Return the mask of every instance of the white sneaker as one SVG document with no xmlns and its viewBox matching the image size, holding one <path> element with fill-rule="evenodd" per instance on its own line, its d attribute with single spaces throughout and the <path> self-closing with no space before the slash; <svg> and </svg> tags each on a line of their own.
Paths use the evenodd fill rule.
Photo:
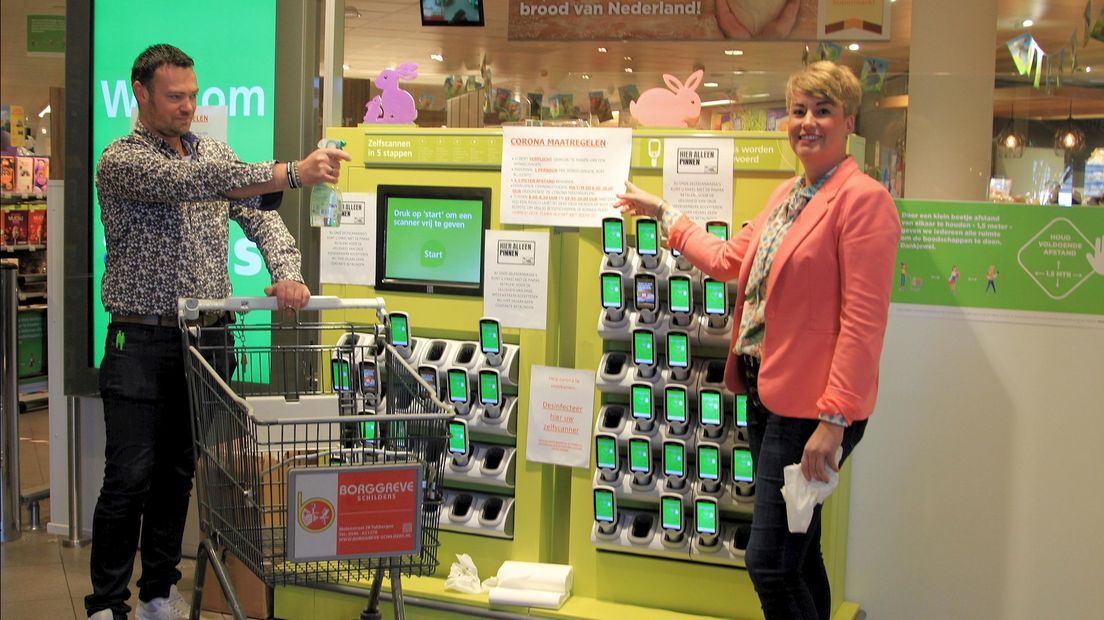
<svg viewBox="0 0 1104 620">
<path fill-rule="evenodd" d="M 114 616 L 111 609 L 104 609 L 99 611 L 98 611 L 89 617 L 89 620 L 114 620 Z"/>
<path fill-rule="evenodd" d="M 168 597 L 156 598 L 148 602 L 139 601 L 135 620 L 189 620 L 191 608 L 189 603 L 183 598 L 174 584 Z"/>
</svg>

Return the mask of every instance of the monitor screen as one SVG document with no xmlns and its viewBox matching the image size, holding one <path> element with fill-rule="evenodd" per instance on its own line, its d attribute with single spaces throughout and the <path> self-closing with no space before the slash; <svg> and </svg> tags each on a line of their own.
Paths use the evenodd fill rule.
<svg viewBox="0 0 1104 620">
<path fill-rule="evenodd" d="M 684 332 L 670 331 L 667 335 L 667 353 L 668 363 L 671 368 L 687 368 L 689 365 L 689 344 L 688 335 Z"/>
<path fill-rule="evenodd" d="M 624 254 L 624 222 L 619 218 L 605 218 L 603 221 L 603 253 L 619 255 Z"/>
<path fill-rule="evenodd" d="M 665 475 L 681 478 L 685 476 L 685 448 L 683 444 L 678 442 L 664 442 L 663 464 Z"/>
<path fill-rule="evenodd" d="M 480 341 L 481 351 L 486 354 L 498 354 L 501 350 L 501 333 L 500 324 L 497 320 L 491 319 L 482 319 L 480 322 Z"/>
<path fill-rule="evenodd" d="M 722 400 L 720 392 L 713 390 L 703 390 L 699 391 L 699 403 L 700 419 L 702 424 L 708 426 L 720 426 L 722 423 Z"/>
<path fill-rule="evenodd" d="M 704 295 L 705 299 L 704 303 L 705 313 L 709 315 L 724 315 L 726 311 L 727 300 L 726 297 L 727 292 L 725 283 L 717 280 L 707 279 L 704 282 Z"/>
<path fill-rule="evenodd" d="M 696 529 L 699 534 L 717 534 L 717 505 L 715 501 L 707 499 L 697 499 L 695 503 L 695 525 Z"/>
<path fill-rule="evenodd" d="M 377 191 L 377 228 L 379 239 L 377 246 L 376 289 L 481 296 L 483 291 L 484 232 L 489 226 L 492 191 L 488 188 L 379 185 Z"/>
<path fill-rule="evenodd" d="M 448 394 L 450 402 L 459 403 L 467 403 L 469 400 L 469 396 L 467 372 L 462 369 L 450 369 L 448 372 Z"/>
<path fill-rule="evenodd" d="M 665 388 L 665 412 L 666 420 L 670 423 L 674 422 L 681 423 L 686 421 L 686 407 L 687 391 L 683 388 L 670 386 Z"/>
<path fill-rule="evenodd" d="M 479 373 L 479 388 L 480 402 L 485 405 L 498 405 L 500 402 L 499 387 L 499 373 L 494 370 L 481 370 Z"/>
<path fill-rule="evenodd" d="M 604 523 L 613 523 L 616 519 L 616 509 L 614 496 L 614 492 L 610 489 L 601 488 L 593 490 L 594 502 L 594 513 L 596 521 Z"/>
<path fill-rule="evenodd" d="M 655 365 L 655 352 L 654 333 L 650 330 L 635 330 L 633 334 L 633 350 L 634 364 L 650 366 Z"/>
<path fill-rule="evenodd" d="M 664 530 L 675 531 L 681 531 L 683 528 L 683 518 L 682 501 L 680 497 L 674 496 L 664 496 L 661 500 L 661 525 Z"/>
<path fill-rule="evenodd" d="M 651 464 L 650 441 L 644 438 L 638 438 L 634 437 L 629 440 L 629 465 L 630 471 L 640 473 L 650 473 L 651 469 Z"/>
<path fill-rule="evenodd" d="M 683 277 L 671 277 L 669 280 L 668 299 L 671 312 L 678 313 L 690 313 L 692 309 L 691 288 L 691 282 L 689 278 Z"/>
<path fill-rule="evenodd" d="M 735 415 L 736 425 L 739 427 L 746 427 L 748 423 L 747 420 L 747 394 L 737 394 L 735 397 Z"/>
<path fill-rule="evenodd" d="M 618 458 L 616 441 L 615 437 L 607 435 L 597 435 L 595 438 L 596 460 L 596 465 L 598 469 L 608 470 L 612 471 L 617 469 L 618 465 Z"/>
<path fill-rule="evenodd" d="M 753 477 L 752 458 L 750 450 L 743 448 L 733 448 L 733 454 L 732 473 L 733 481 L 738 482 L 753 482 Z"/>
<path fill-rule="evenodd" d="M 720 469 L 719 448 L 715 445 L 703 444 L 699 444 L 697 450 L 697 462 L 699 478 L 706 480 L 718 480 Z"/>
<path fill-rule="evenodd" d="M 658 254 L 659 243 L 658 226 L 656 220 L 640 219 L 636 222 L 637 242 L 637 250 L 640 255 L 649 256 L 654 256 Z"/>
<path fill-rule="evenodd" d="M 621 276 L 616 273 L 603 273 L 601 276 L 601 282 L 602 306 L 605 308 L 618 309 L 622 307 L 623 301 L 623 297 L 621 283 Z"/>
<path fill-rule="evenodd" d="M 421 18 L 423 26 L 456 26 L 479 27 L 484 25 L 484 15 L 483 0 L 421 0 Z"/>
<path fill-rule="evenodd" d="M 651 419 L 653 412 L 652 392 L 650 384 L 634 384 L 631 388 L 631 397 L 632 401 L 631 405 L 632 415 L 634 419 Z"/>
</svg>

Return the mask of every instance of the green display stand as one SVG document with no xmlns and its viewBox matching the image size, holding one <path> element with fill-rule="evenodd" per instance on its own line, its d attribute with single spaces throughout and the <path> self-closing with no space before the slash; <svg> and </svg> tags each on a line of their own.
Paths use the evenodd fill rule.
<svg viewBox="0 0 1104 620">
<path fill-rule="evenodd" d="M 486 596 L 444 592 L 444 580 L 456 553 L 468 553 L 486 579 L 506 560 L 570 563 L 574 570 L 573 594 L 561 609 L 513 608 L 499 610 L 540 617 L 567 618 L 761 618 L 758 601 L 745 570 L 690 562 L 599 551 L 589 541 L 592 523 L 591 494 L 593 469 L 572 469 L 526 461 L 529 379 L 534 364 L 596 370 L 604 347 L 594 330 L 599 308 L 597 276 L 601 259 L 599 230 L 504 226 L 499 223 L 501 129 L 430 129 L 364 126 L 328 129 L 327 137 L 344 139 L 354 160 L 342 172 L 342 192 L 374 192 L 379 184 L 491 187 L 492 193 L 491 229 L 550 231 L 548 324 L 545 330 L 503 329 L 506 341 L 520 346 L 517 442 L 519 457 L 515 482 L 514 538 L 510 540 L 442 531 L 437 575 L 403 580 L 406 596 L 441 603 L 466 613 L 406 605 L 408 617 L 450 618 L 476 614 L 489 608 Z M 668 137 L 733 138 L 739 164 L 734 175 L 733 223 L 753 219 L 777 184 L 796 172 L 784 133 L 728 133 L 685 130 L 639 130 L 634 133 L 631 180 L 649 192 L 662 194 L 662 159 L 653 162 L 647 154 L 647 140 Z M 384 296 L 388 310 L 409 312 L 414 335 L 475 341 L 478 321 L 484 311 L 481 297 L 380 292 L 363 286 L 325 284 L 320 293 L 345 297 Z M 322 589 L 278 587 L 275 596 L 276 616 L 289 619 L 356 617 L 368 597 Z M 834 593 L 843 593 L 849 477 L 845 466 L 836 492 L 825 506 L 823 547 Z M 324 319 L 371 323 L 375 319 L 369 312 L 330 312 Z M 859 609 L 851 603 L 837 603 L 835 618 L 853 618 Z"/>
</svg>

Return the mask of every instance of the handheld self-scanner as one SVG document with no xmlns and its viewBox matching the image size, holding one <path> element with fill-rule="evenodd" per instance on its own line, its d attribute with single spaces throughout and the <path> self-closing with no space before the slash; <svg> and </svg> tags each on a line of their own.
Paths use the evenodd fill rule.
<svg viewBox="0 0 1104 620">
<path fill-rule="evenodd" d="M 602 239 L 603 251 L 608 258 L 608 262 L 611 267 L 619 267 L 623 266 L 625 262 L 626 252 L 624 234 L 624 221 L 618 217 L 607 217 L 602 220 Z"/>
<path fill-rule="evenodd" d="M 388 315 L 389 328 L 388 335 L 389 343 L 405 358 L 409 358 L 412 351 L 412 340 L 408 314 L 401 312 L 393 312 Z"/>
<path fill-rule="evenodd" d="M 599 472 L 602 479 L 608 481 L 613 481 L 617 479 L 620 467 L 616 435 L 608 433 L 595 433 L 595 457 L 596 467 Z"/>
<path fill-rule="evenodd" d="M 655 335 L 652 329 L 641 328 L 633 331 L 633 360 L 638 372 L 642 377 L 649 378 L 654 376 L 656 365 L 656 358 Z"/>
<path fill-rule="evenodd" d="M 727 291 L 726 285 L 723 281 L 715 280 L 711 278 L 705 278 L 703 282 L 704 298 L 703 303 L 705 315 L 708 317 L 709 325 L 716 328 L 723 327 L 727 320 L 727 310 L 728 306 Z"/>
<path fill-rule="evenodd" d="M 378 368 L 374 361 L 360 361 L 358 367 L 359 383 L 360 391 L 363 396 L 366 407 L 374 408 L 379 404 L 380 384 L 378 373 Z"/>
<path fill-rule="evenodd" d="M 462 420 L 453 420 L 448 422 L 448 451 L 452 456 L 454 464 L 461 466 L 465 466 L 468 462 L 470 448 L 466 422 Z"/>
<path fill-rule="evenodd" d="M 672 482 L 682 483 L 686 477 L 686 447 L 685 442 L 675 439 L 669 439 L 663 442 L 662 466 L 664 475 L 667 477 L 668 486 L 675 486 Z"/>
<path fill-rule="evenodd" d="M 644 432 L 650 432 L 655 418 L 655 404 L 653 398 L 652 386 L 647 383 L 632 383 L 630 390 L 630 396 L 631 400 L 630 407 L 632 417 L 639 431 Z"/>
<path fill-rule="evenodd" d="M 699 419 L 706 437 L 717 438 L 723 434 L 723 402 L 721 392 L 714 389 L 700 389 L 698 396 L 698 403 Z"/>
<path fill-rule="evenodd" d="M 423 380 L 429 385 L 432 395 L 439 398 L 440 396 L 440 389 L 438 375 L 438 371 L 436 367 L 428 365 L 423 365 L 418 367 L 418 373 L 422 380 Z"/>
<path fill-rule="evenodd" d="M 663 494 L 661 497 L 660 512 L 661 527 L 664 533 L 664 537 L 668 540 L 673 542 L 681 539 L 685 529 L 685 523 L 683 505 L 683 497 L 677 494 Z"/>
<path fill-rule="evenodd" d="M 752 456 L 749 449 L 741 447 L 734 447 L 732 451 L 732 480 L 734 484 L 734 491 L 737 496 L 747 497 L 754 494 L 754 476 Z"/>
<path fill-rule="evenodd" d="M 640 255 L 643 268 L 653 270 L 657 268 L 660 250 L 659 243 L 658 221 L 648 218 L 637 218 L 636 223 L 637 254 Z"/>
<path fill-rule="evenodd" d="M 727 223 L 722 221 L 708 221 L 705 226 L 708 233 L 713 235 L 724 241 L 727 241 L 729 237 L 729 227 Z"/>
<path fill-rule="evenodd" d="M 697 473 L 703 490 L 707 492 L 715 492 L 719 486 L 721 465 L 720 448 L 716 443 L 700 442 L 697 446 Z"/>
<path fill-rule="evenodd" d="M 667 247 L 669 252 L 674 259 L 674 270 L 687 272 L 692 271 L 693 266 L 685 256 L 680 251 L 670 246 L 670 240 L 667 238 Z"/>
<path fill-rule="evenodd" d="M 332 387 L 334 392 L 339 394 L 348 394 L 356 392 L 356 384 L 353 382 L 351 364 L 350 360 L 338 353 L 331 360 L 331 373 Z"/>
<path fill-rule="evenodd" d="M 454 406 L 459 414 L 467 414 L 470 401 L 470 392 L 467 371 L 462 368 L 450 368 L 447 372 L 447 393 L 448 399 Z"/>
<path fill-rule="evenodd" d="M 484 415 L 489 418 L 493 419 L 498 418 L 501 413 L 501 409 L 500 376 L 498 371 L 494 369 L 481 369 L 478 374 L 479 382 L 478 386 L 479 402 L 484 406 Z"/>
<path fill-rule="evenodd" d="M 633 475 L 633 481 L 638 484 L 644 485 L 649 483 L 653 473 L 653 469 L 651 449 L 651 443 L 648 438 L 638 437 L 633 437 L 629 439 L 628 448 L 628 454 L 629 470 Z"/>
<path fill-rule="evenodd" d="M 717 543 L 719 530 L 717 501 L 712 498 L 696 498 L 694 503 L 695 531 L 700 537 L 700 545 L 707 547 L 712 547 Z"/>
<path fill-rule="evenodd" d="M 650 324 L 656 322 L 657 294 L 657 284 L 655 276 L 651 274 L 639 273 L 634 278 L 634 305 L 640 316 L 640 322 Z"/>
<path fill-rule="evenodd" d="M 665 419 L 672 435 L 685 435 L 688 427 L 687 420 L 687 391 L 685 387 L 669 385 L 664 388 L 664 411 Z"/>
<path fill-rule="evenodd" d="M 667 333 L 666 340 L 667 363 L 674 379 L 684 381 L 689 377 L 690 359 L 690 347 L 688 334 L 684 331 L 672 330 Z"/>
<path fill-rule="evenodd" d="M 359 423 L 360 438 L 367 444 L 373 444 L 380 439 L 378 423 L 373 419 L 369 419 Z"/>
<path fill-rule="evenodd" d="M 671 276 L 668 281 L 668 307 L 672 315 L 672 322 L 676 325 L 688 326 L 693 309 L 692 288 L 691 279 L 687 276 Z"/>
<path fill-rule="evenodd" d="M 611 323 L 620 322 L 624 317 L 624 294 L 623 296 L 621 273 L 606 271 L 600 274 L 601 302 L 606 314 L 606 320 Z"/>
<path fill-rule="evenodd" d="M 490 366 L 499 366 L 502 361 L 502 347 L 501 326 L 499 321 L 493 318 L 485 317 L 480 319 L 479 324 L 479 338 L 480 348 Z"/>
<path fill-rule="evenodd" d="M 599 529 L 605 533 L 609 533 L 616 529 L 618 518 L 618 513 L 614 488 L 601 486 L 593 488 L 593 496 L 594 518 L 599 525 Z"/>
<path fill-rule="evenodd" d="M 737 428 L 746 428 L 748 425 L 747 410 L 747 394 L 736 394 L 735 398 L 734 415 Z"/>
</svg>

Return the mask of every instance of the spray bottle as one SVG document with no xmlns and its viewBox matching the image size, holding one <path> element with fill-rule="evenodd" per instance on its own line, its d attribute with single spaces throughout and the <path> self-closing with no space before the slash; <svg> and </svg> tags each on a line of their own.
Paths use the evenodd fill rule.
<svg viewBox="0 0 1104 620">
<path fill-rule="evenodd" d="M 310 204 L 310 225 L 314 227 L 336 227 L 340 226 L 343 207 L 341 193 L 335 183 L 324 182 L 316 185 L 312 188 Z M 319 148 L 343 148 L 346 144 L 344 140 L 332 139 L 324 139 L 319 142 Z"/>
</svg>

